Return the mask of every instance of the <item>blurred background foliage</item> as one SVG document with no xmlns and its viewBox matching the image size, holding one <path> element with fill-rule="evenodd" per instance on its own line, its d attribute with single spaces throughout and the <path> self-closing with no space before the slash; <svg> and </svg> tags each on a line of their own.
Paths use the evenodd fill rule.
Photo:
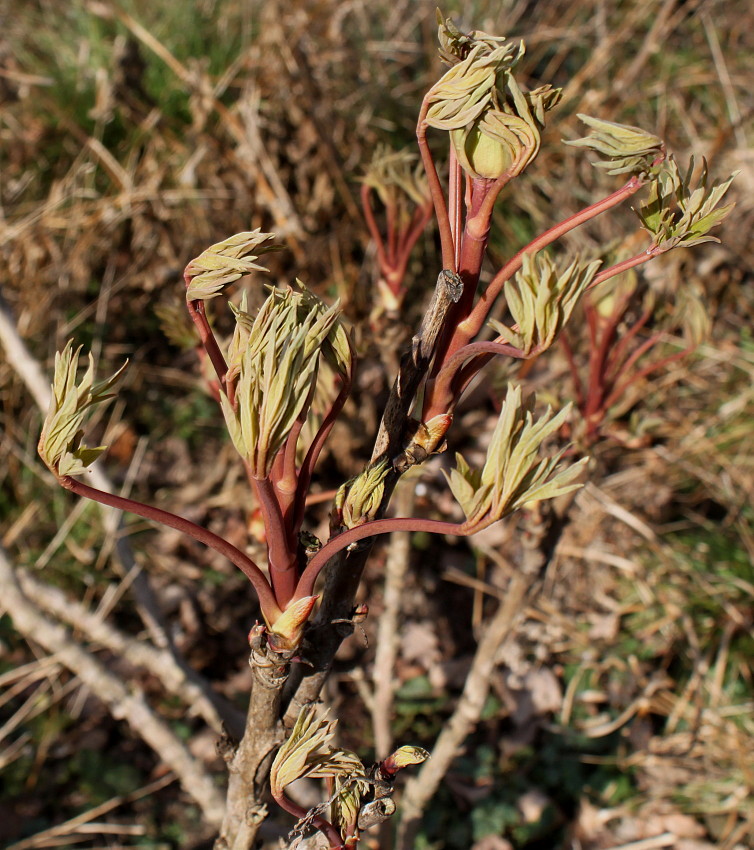
<svg viewBox="0 0 754 850">
<path fill-rule="evenodd" d="M 704 155 L 715 178 L 740 170 L 732 191 L 738 207 L 718 233 L 723 243 L 664 256 L 634 280 L 669 314 L 691 292 L 704 307 L 712 329 L 693 355 L 652 376 L 615 412 L 605 437 L 593 449 L 593 486 L 577 498 L 571 526 L 520 635 L 503 655 L 483 721 L 449 776 L 416 846 L 428 849 L 606 848 L 666 835 L 655 847 L 744 849 L 754 843 L 754 675 L 752 650 L 754 527 L 754 344 L 752 88 L 754 84 L 754 13 L 746 0 L 467 0 L 442 7 L 462 27 L 525 38 L 522 84 L 564 86 L 564 99 L 551 117 L 539 159 L 500 202 L 490 246 L 501 261 L 541 230 L 618 186 L 560 140 L 581 136 L 576 112 L 639 125 L 663 137 L 680 162 Z M 240 541 L 253 519 L 214 404 L 203 389 L 193 353 L 165 340 L 156 308 L 169 315 L 184 300 L 180 272 L 190 257 L 232 232 L 259 227 L 277 232 L 289 250 L 269 257 L 273 280 L 300 278 L 322 295 L 341 298 L 356 331 L 362 362 L 355 402 L 347 408 L 316 486 L 327 490 L 360 468 L 389 380 L 383 364 L 415 325 L 437 273 L 438 253 L 431 228 L 416 248 L 408 272 L 409 293 L 401 318 L 375 341 L 369 327 L 376 264 L 357 203 L 359 178 L 378 144 L 411 145 L 421 95 L 442 70 L 436 56 L 434 2 L 366 0 L 88 0 L 3 0 L 0 4 L 0 288 L 30 349 L 49 368 L 54 351 L 72 336 L 96 353 L 103 373 L 132 358 L 126 389 L 96 427 L 112 446 L 107 466 L 119 484 Z M 202 840 L 196 813 L 173 786 L 133 795 L 160 776 L 151 751 L 124 733 L 61 666 L 40 657 L 17 636 L 7 615 L 0 619 L 0 769 L 0 839 L 18 848 L 65 844 L 13 843 L 118 796 L 111 834 L 79 834 L 84 846 L 194 847 Z M 11 363 L 0 357 L 0 539 L 16 561 L 93 605 L 116 588 L 98 513 L 55 488 L 34 455 L 40 417 Z M 477 546 L 418 550 L 409 596 L 412 617 L 402 653 L 395 731 L 429 747 L 456 699 L 486 597 L 499 594 L 508 529 Z M 245 634 L 257 613 L 242 578 L 200 548 L 129 518 L 128 532 L 159 588 L 183 652 L 241 706 L 248 686 Z M 359 669 L 369 669 L 373 652 L 356 641 L 346 647 L 328 696 L 345 719 L 344 743 L 369 757 L 371 735 L 359 694 Z M 594 253 L 644 245 L 628 208 L 569 235 L 564 248 Z M 455 449 L 474 445 L 507 375 L 500 366 L 459 415 Z M 555 353 L 526 377 L 559 404 L 573 395 L 564 358 Z M 199 724 L 163 699 L 159 708 L 212 764 L 215 752 Z M 443 509 L 436 470 L 427 469 L 418 506 L 428 512 Z M 380 554 L 366 578 L 370 608 L 380 612 Z M 126 629 L 138 628 L 125 587 L 114 619 Z M 578 318 L 569 337 L 580 356 Z"/>
</svg>

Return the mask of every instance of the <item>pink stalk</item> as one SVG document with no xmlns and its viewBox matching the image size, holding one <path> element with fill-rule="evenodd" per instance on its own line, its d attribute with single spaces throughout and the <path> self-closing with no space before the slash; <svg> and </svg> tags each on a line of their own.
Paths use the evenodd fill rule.
<svg viewBox="0 0 754 850">
<path fill-rule="evenodd" d="M 639 332 L 646 324 L 652 316 L 652 309 L 646 309 L 636 322 L 623 334 L 618 342 L 611 350 L 608 357 L 606 365 L 606 375 L 610 378 L 617 378 L 622 370 L 622 365 L 626 360 L 628 348 Z"/>
<path fill-rule="evenodd" d="M 341 850 L 344 846 L 341 836 L 335 826 L 324 818 L 319 815 L 315 815 L 309 820 L 310 814 L 308 810 L 292 801 L 283 792 L 277 793 L 273 791 L 272 796 L 281 808 L 298 818 L 300 821 L 305 819 L 322 832 L 330 843 L 330 850 Z"/>
<path fill-rule="evenodd" d="M 639 254 L 626 259 L 598 273 L 586 289 L 588 291 L 609 279 L 629 269 L 650 261 L 668 250 L 652 245 L 644 251 Z"/>
<path fill-rule="evenodd" d="M 209 324 L 206 314 L 204 303 L 201 299 L 187 302 L 188 311 L 197 329 L 202 344 L 207 352 L 216 374 L 222 391 L 226 391 L 226 374 L 228 369 L 227 364 Z M 184 273 L 184 279 L 187 289 L 192 281 L 188 273 Z"/>
<path fill-rule="evenodd" d="M 641 178 L 634 176 L 625 185 L 610 195 L 562 221 L 541 234 L 521 250 L 499 270 L 477 303 L 473 310 L 458 329 L 466 341 L 472 339 L 481 329 L 495 301 L 501 292 L 505 283 L 522 267 L 524 255 L 541 250 L 575 228 L 617 205 L 638 191 L 644 184 Z M 462 343 L 459 336 L 459 348 Z"/>
<path fill-rule="evenodd" d="M 58 479 L 62 487 L 78 495 L 120 510 L 126 511 L 177 530 L 206 545 L 226 557 L 245 574 L 256 591 L 264 617 L 271 624 L 282 612 L 276 601 L 271 588 L 259 567 L 246 555 L 226 540 L 206 529 L 182 517 L 159 508 L 97 489 L 69 476 L 63 476 Z"/>
<path fill-rule="evenodd" d="M 524 360 L 532 358 L 539 354 L 539 349 L 535 347 L 527 356 L 522 351 L 509 344 L 496 341 L 478 341 L 464 346 L 455 352 L 442 367 L 435 380 L 433 387 L 432 398 L 445 401 L 450 399 L 450 406 L 446 405 L 442 410 L 437 406 L 428 405 L 422 412 L 422 420 L 426 421 L 442 413 L 449 413 L 472 378 L 495 355 L 505 355 Z M 466 362 L 473 357 L 471 364 Z"/>
<path fill-rule="evenodd" d="M 425 406 L 436 398 L 434 388 L 434 380 L 440 368 L 463 344 L 468 343 L 469 339 L 461 340 L 458 334 L 459 325 L 469 314 L 473 305 L 489 234 L 491 206 L 486 217 L 481 212 L 488 193 L 494 189 L 494 180 L 474 179 L 471 183 L 471 190 L 466 221 L 461 240 L 460 259 L 458 266 L 458 273 L 463 282 L 463 292 L 459 301 L 450 308 L 445 324 L 438 340 L 432 369 L 425 396 Z M 432 408 L 442 406 L 441 401 Z"/>
<path fill-rule="evenodd" d="M 649 364 L 645 367 L 629 377 L 622 383 L 614 389 L 612 393 L 606 399 L 604 405 L 605 410 L 609 409 L 631 385 L 652 373 L 686 356 L 692 352 L 695 346 L 692 345 L 681 351 Z"/>
<path fill-rule="evenodd" d="M 465 536 L 481 529 L 482 525 L 475 525 L 473 529 L 468 528 L 465 523 L 457 524 L 445 521 L 411 517 L 374 520 L 346 530 L 329 540 L 312 558 L 300 578 L 296 590 L 296 598 L 313 595 L 313 587 L 320 572 L 332 557 L 352 544 L 367 538 L 395 531 L 425 531 L 423 532 Z"/>
<path fill-rule="evenodd" d="M 574 387 L 577 407 L 581 409 L 584 403 L 584 393 L 573 350 L 567 337 L 565 330 L 562 330 L 560 337 L 560 342 L 564 352 L 571 376 Z"/>
<path fill-rule="evenodd" d="M 315 466 L 320 454 L 340 412 L 348 399 L 351 390 L 355 361 L 354 356 L 349 376 L 343 379 L 341 390 L 325 415 L 318 431 L 308 449 L 298 474 L 298 479 L 290 527 L 294 535 L 298 534 L 303 523 L 304 514 L 307 501 L 307 496 Z"/>
<path fill-rule="evenodd" d="M 378 263 L 381 269 L 387 266 L 388 262 L 385 248 L 380 231 L 376 221 L 371 203 L 371 196 L 372 192 L 371 187 L 366 184 L 362 184 L 360 192 L 363 212 L 366 224 L 373 242 L 374 242 L 378 258 Z"/>
<path fill-rule="evenodd" d="M 457 159 L 454 147 L 451 143 L 449 159 L 449 205 L 450 211 L 449 215 L 452 239 L 454 247 L 454 269 L 460 268 L 461 259 L 462 208 L 462 198 L 464 178 L 464 174 Z"/>
<path fill-rule="evenodd" d="M 251 477 L 252 483 L 259 503 L 267 538 L 269 572 L 273 591 L 279 607 L 284 610 L 293 597 L 296 585 L 296 552 L 288 546 L 288 536 L 281 509 L 270 477 L 261 478 Z"/>
<path fill-rule="evenodd" d="M 421 156 L 427 178 L 441 240 L 442 258 L 443 268 L 456 271 L 454 243 L 446 201 L 442 187 L 426 137 L 427 127 L 425 121 L 429 107 L 429 103 L 425 95 L 418 118 L 416 135 Z"/>
</svg>

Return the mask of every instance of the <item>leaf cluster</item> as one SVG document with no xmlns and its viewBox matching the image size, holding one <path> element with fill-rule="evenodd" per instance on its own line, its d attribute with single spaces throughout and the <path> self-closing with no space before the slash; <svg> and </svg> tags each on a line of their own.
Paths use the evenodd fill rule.
<svg viewBox="0 0 754 850">
<path fill-rule="evenodd" d="M 80 383 L 76 384 L 81 346 L 74 351 L 71 339 L 61 352 L 56 352 L 52 397 L 43 425 L 38 447 L 40 456 L 49 469 L 58 476 L 81 474 L 107 447 L 87 447 L 83 442 L 82 425 L 87 414 L 94 405 L 102 403 L 114 396 L 109 392 L 124 372 L 127 362 L 109 378 L 99 383 L 94 383 L 94 364 L 92 356 L 88 355 L 89 365 Z"/>
<path fill-rule="evenodd" d="M 466 54 L 463 60 L 453 65 L 428 93 L 427 126 L 449 131 L 459 162 L 465 171 L 473 177 L 494 179 L 509 171 L 518 175 L 538 154 L 546 114 L 560 99 L 561 91 L 548 85 L 523 93 L 512 72 L 526 51 L 523 42 L 510 42 L 500 39 L 476 39 L 466 35 L 463 42 L 451 33 L 445 38 L 449 47 Z"/>
<path fill-rule="evenodd" d="M 190 280 L 186 294 L 187 300 L 207 300 L 218 296 L 226 285 L 253 271 L 269 271 L 265 267 L 254 262 L 262 254 L 280 250 L 280 246 L 264 244 L 275 235 L 263 232 L 258 228 L 250 232 L 241 232 L 209 247 L 186 267 L 186 278 Z"/>
<path fill-rule="evenodd" d="M 600 260 L 584 263 L 575 258 L 562 274 L 558 275 L 555 265 L 546 254 L 535 254 L 524 255 L 522 268 L 512 281 L 505 282 L 505 295 L 508 308 L 515 322 L 514 328 L 509 328 L 493 318 L 489 324 L 501 337 L 528 356 L 535 347 L 540 354 L 551 346 L 570 317 L 581 296 L 592 281 L 600 265 Z"/>
<path fill-rule="evenodd" d="M 418 156 L 407 149 L 395 151 L 383 144 L 377 146 L 370 163 L 361 181 L 376 191 L 381 201 L 385 207 L 395 206 L 402 195 L 415 205 L 420 207 L 424 205 L 429 197 L 429 189 L 422 165 L 417 162 Z"/>
<path fill-rule="evenodd" d="M 676 247 L 689 247 L 711 241 L 720 242 L 716 237 L 709 235 L 709 231 L 721 223 L 733 209 L 734 203 L 723 207 L 718 206 L 729 189 L 735 174 L 721 183 L 709 186 L 707 164 L 705 159 L 696 187 L 692 187 L 695 162 L 692 156 L 686 174 L 681 173 L 672 155 L 659 171 L 652 183 L 648 200 L 638 208 L 637 214 L 644 228 L 651 234 L 655 245 L 666 250 Z"/>
<path fill-rule="evenodd" d="M 589 126 L 593 131 L 589 136 L 564 143 L 574 147 L 583 147 L 601 154 L 606 160 L 593 163 L 595 167 L 606 169 L 608 174 L 613 175 L 628 173 L 638 175 L 649 172 L 656 160 L 664 155 L 664 143 L 660 138 L 637 127 L 599 119 L 583 114 L 578 114 L 581 121 Z"/>
<path fill-rule="evenodd" d="M 334 515 L 337 519 L 337 524 L 346 528 L 352 528 L 365 523 L 375 518 L 383 498 L 385 480 L 390 470 L 387 460 L 382 460 L 376 464 L 369 466 L 359 475 L 349 480 L 339 488 L 334 501 Z"/>
<path fill-rule="evenodd" d="M 553 417 L 550 407 L 539 420 L 534 420 L 534 395 L 523 401 L 520 386 L 509 385 L 498 422 L 494 430 L 483 470 L 472 470 L 460 454 L 456 455 L 457 465 L 446 477 L 454 496 L 466 514 L 466 527 L 479 530 L 508 515 L 528 502 L 550 499 L 569 492 L 581 486 L 576 481 L 588 459 L 583 459 L 563 470 L 555 471 L 566 449 L 561 449 L 551 458 L 540 458 L 539 451 L 541 444 L 559 429 L 569 415 L 570 404 Z"/>
<path fill-rule="evenodd" d="M 221 395 L 221 405 L 233 443 L 240 455 L 248 462 L 255 477 L 262 478 L 268 475 L 275 457 L 283 445 L 298 417 L 305 414 L 316 385 L 320 358 L 324 358 L 337 374 L 347 375 L 351 367 L 352 352 L 349 338 L 339 319 L 340 313 L 338 302 L 329 307 L 297 281 L 297 289 L 273 290 L 254 318 L 246 311 L 246 299 L 234 310 L 236 326 L 229 350 L 228 379 L 237 379 L 234 402 L 226 395 Z"/>
</svg>

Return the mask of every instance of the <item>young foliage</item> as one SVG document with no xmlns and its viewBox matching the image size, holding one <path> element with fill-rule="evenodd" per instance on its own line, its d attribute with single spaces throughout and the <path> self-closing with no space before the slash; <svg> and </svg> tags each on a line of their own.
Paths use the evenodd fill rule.
<svg viewBox="0 0 754 850">
<path fill-rule="evenodd" d="M 235 448 L 247 462 L 255 478 L 264 478 L 269 475 L 274 460 L 299 416 L 305 413 L 316 383 L 320 358 L 325 358 L 338 374 L 347 375 L 350 371 L 352 354 L 349 339 L 339 320 L 340 311 L 337 303 L 329 307 L 298 283 L 298 289 L 281 290 L 273 289 L 253 320 L 245 309 L 245 299 L 235 311 L 236 327 L 229 351 L 229 378 L 238 375 L 234 403 L 225 395 L 221 396 L 222 410 Z"/>
<path fill-rule="evenodd" d="M 523 42 L 513 43 L 501 39 L 477 38 L 454 31 L 441 24 L 440 30 L 446 54 L 455 58 L 455 52 L 465 53 L 465 58 L 453 65 L 426 95 L 429 106 L 426 118 L 427 126 L 449 131 L 458 161 L 471 177 L 495 179 L 505 174 L 519 174 L 538 154 L 546 114 L 560 100 L 561 90 L 546 85 L 527 93 L 522 92 L 512 73 L 525 51 Z"/>
<path fill-rule="evenodd" d="M 593 130 L 589 136 L 564 143 L 576 147 L 584 147 L 605 156 L 606 160 L 593 163 L 595 167 L 606 169 L 609 175 L 629 174 L 643 174 L 649 172 L 657 160 L 664 156 L 664 144 L 660 138 L 637 127 L 599 119 L 579 113 L 579 118 Z"/>
<path fill-rule="evenodd" d="M 681 173 L 672 155 L 662 166 L 651 186 L 649 197 L 638 209 L 637 214 L 643 226 L 652 236 L 654 245 L 665 250 L 676 247 L 689 247 L 711 241 L 720 242 L 708 232 L 719 224 L 731 213 L 734 204 L 718 207 L 734 179 L 735 173 L 721 183 L 708 186 L 708 171 L 705 159 L 695 189 L 692 184 L 695 163 L 692 157 L 685 175 Z"/>
<path fill-rule="evenodd" d="M 191 280 L 186 292 L 187 301 L 206 300 L 216 297 L 226 285 L 253 271 L 268 271 L 267 268 L 254 262 L 262 254 L 281 249 L 277 246 L 264 244 L 275 236 L 271 233 L 263 233 L 258 227 L 255 231 L 239 233 L 211 246 L 191 262 L 186 269 L 186 277 Z"/>
<path fill-rule="evenodd" d="M 383 497 L 385 480 L 390 470 L 386 460 L 382 460 L 347 482 L 339 488 L 334 501 L 334 517 L 337 527 L 352 528 L 374 519 Z"/>
<path fill-rule="evenodd" d="M 488 323 L 506 342 L 514 346 L 527 356 L 536 348 L 538 353 L 546 351 L 553 343 L 564 326 L 585 290 L 593 280 L 601 262 L 582 263 L 578 258 L 573 260 L 563 273 L 559 275 L 551 259 L 544 253 L 524 256 L 522 269 L 513 280 L 506 283 L 504 290 L 507 306 L 516 324 L 511 329 L 494 319 Z"/>
<path fill-rule="evenodd" d="M 583 459 L 563 470 L 555 470 L 567 449 L 560 449 L 552 458 L 539 457 L 539 448 L 546 439 L 556 433 L 569 415 L 570 404 L 553 417 L 549 407 L 541 418 L 534 422 L 534 396 L 522 402 L 522 392 L 520 386 L 509 385 L 505 400 L 487 452 L 486 460 L 482 470 L 472 470 L 461 455 L 457 454 L 457 466 L 446 477 L 454 496 L 466 514 L 466 527 L 479 530 L 506 516 L 528 502 L 550 499 L 579 488 L 582 484 L 576 481 L 589 459 Z"/>
<path fill-rule="evenodd" d="M 92 407 L 114 397 L 115 393 L 109 393 L 125 370 L 127 362 L 109 378 L 99 383 L 94 384 L 94 362 L 92 356 L 88 355 L 89 365 L 80 383 L 76 384 L 81 346 L 74 351 L 71 339 L 61 352 L 56 353 L 54 376 L 50 406 L 44 421 L 38 447 L 40 456 L 49 469 L 58 477 L 81 474 L 107 447 L 87 447 L 83 442 L 82 426 L 86 416 Z"/>
</svg>

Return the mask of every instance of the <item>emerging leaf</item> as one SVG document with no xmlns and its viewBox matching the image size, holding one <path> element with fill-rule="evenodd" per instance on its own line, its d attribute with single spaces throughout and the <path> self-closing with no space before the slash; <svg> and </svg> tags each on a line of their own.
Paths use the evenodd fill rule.
<svg viewBox="0 0 754 850">
<path fill-rule="evenodd" d="M 418 157 L 408 149 L 394 151 L 386 145 L 378 145 L 364 176 L 361 181 L 375 190 L 384 206 L 388 208 L 395 207 L 401 216 L 410 220 L 410 216 L 407 212 L 405 203 L 401 203 L 402 198 L 407 199 L 411 204 L 420 207 L 427 203 L 429 196 L 428 184 L 421 163 L 417 162 Z"/>
<path fill-rule="evenodd" d="M 506 303 L 516 325 L 512 329 L 495 320 L 490 321 L 490 326 L 506 341 L 528 355 L 536 348 L 539 354 L 551 346 L 568 320 L 579 299 L 593 279 L 600 265 L 599 260 L 584 264 L 576 258 L 559 277 L 549 256 L 542 254 L 526 254 L 523 259 L 522 268 L 513 281 L 508 281 L 505 286 Z"/>
<path fill-rule="evenodd" d="M 719 241 L 716 237 L 709 235 L 709 231 L 721 223 L 732 211 L 734 204 L 718 207 L 736 174 L 731 175 L 725 182 L 709 186 L 707 164 L 705 159 L 696 188 L 691 186 L 694 169 L 694 160 L 692 156 L 686 175 L 682 175 L 672 155 L 663 165 L 653 181 L 647 201 L 638 209 L 637 214 L 643 226 L 652 236 L 655 246 L 669 249 L 675 247 L 688 247 L 710 241 Z"/>
<path fill-rule="evenodd" d="M 111 377 L 99 383 L 94 384 L 94 361 L 89 353 L 89 365 L 80 383 L 75 385 L 81 347 L 74 352 L 71 339 L 62 351 L 56 354 L 54 378 L 50 405 L 44 421 L 38 447 L 40 456 L 49 469 L 58 476 L 81 474 L 107 448 L 103 446 L 91 448 L 84 445 L 82 426 L 86 415 L 90 408 L 111 398 L 115 395 L 108 392 L 124 372 L 127 362 Z"/>
<path fill-rule="evenodd" d="M 355 825 L 362 799 L 369 789 L 369 784 L 361 780 L 366 777 L 364 766 L 356 755 L 349 751 L 337 749 L 330 746 L 337 722 L 328 720 L 326 716 L 316 720 L 316 706 L 308 705 L 302 708 L 290 736 L 277 753 L 270 772 L 270 788 L 274 797 L 280 800 L 286 786 L 295 780 L 306 777 L 327 779 L 333 782 L 335 793 L 331 802 L 331 816 L 333 824 L 344 834 L 350 826 Z"/>
<path fill-rule="evenodd" d="M 369 467 L 359 475 L 351 479 L 341 486 L 336 495 L 334 503 L 335 510 L 334 514 L 339 524 L 346 528 L 352 528 L 374 519 L 382 501 L 384 490 L 384 483 L 389 471 L 388 460 L 383 460 L 373 466 Z"/>
<path fill-rule="evenodd" d="M 227 284 L 252 271 L 268 271 L 267 268 L 253 262 L 262 254 L 280 250 L 279 246 L 263 244 L 274 237 L 273 233 L 263 233 L 259 228 L 253 231 L 238 233 L 219 243 L 214 244 L 189 263 L 186 269 L 186 276 L 191 279 L 187 288 L 186 297 L 188 301 L 210 299 L 217 296 Z"/>
<path fill-rule="evenodd" d="M 230 346 L 228 380 L 237 380 L 234 405 L 223 393 L 221 403 L 230 435 L 237 450 L 247 461 L 255 477 L 262 478 L 268 475 L 275 457 L 283 445 L 297 419 L 306 414 L 317 381 L 320 358 L 324 358 L 337 375 L 349 376 L 352 365 L 351 340 L 339 320 L 340 312 L 338 304 L 328 307 L 298 281 L 298 289 L 273 290 L 253 319 L 246 310 L 245 299 L 235 311 L 236 329 Z"/>
<path fill-rule="evenodd" d="M 593 130 L 589 136 L 564 143 L 572 146 L 588 148 L 604 156 L 607 160 L 594 163 L 595 167 L 607 169 L 607 174 L 614 175 L 626 173 L 640 175 L 650 171 L 655 161 L 664 156 L 664 143 L 660 138 L 636 127 L 603 120 L 582 114 L 577 116 Z"/>
<path fill-rule="evenodd" d="M 551 458 L 539 458 L 539 446 L 562 425 L 570 410 L 570 404 L 553 418 L 550 407 L 536 423 L 533 418 L 534 396 L 522 403 L 520 387 L 510 385 L 487 453 L 486 462 L 481 472 L 471 470 L 459 455 L 457 467 L 446 476 L 452 492 L 466 514 L 466 527 L 479 530 L 506 516 L 527 502 L 553 498 L 582 486 L 575 481 L 588 459 L 584 459 L 559 472 L 556 468 L 564 453 L 564 447 Z"/>
<path fill-rule="evenodd" d="M 560 90 L 545 86 L 524 94 L 512 73 L 524 53 L 524 42 L 511 43 L 501 39 L 477 39 L 446 27 L 440 30 L 441 43 L 445 43 L 451 55 L 456 51 L 465 57 L 453 66 L 428 92 L 429 107 L 426 120 L 428 126 L 449 131 L 459 162 L 471 177 L 494 179 L 506 174 L 513 176 L 520 173 L 537 156 L 546 112 L 557 104 L 561 95 Z"/>
</svg>

